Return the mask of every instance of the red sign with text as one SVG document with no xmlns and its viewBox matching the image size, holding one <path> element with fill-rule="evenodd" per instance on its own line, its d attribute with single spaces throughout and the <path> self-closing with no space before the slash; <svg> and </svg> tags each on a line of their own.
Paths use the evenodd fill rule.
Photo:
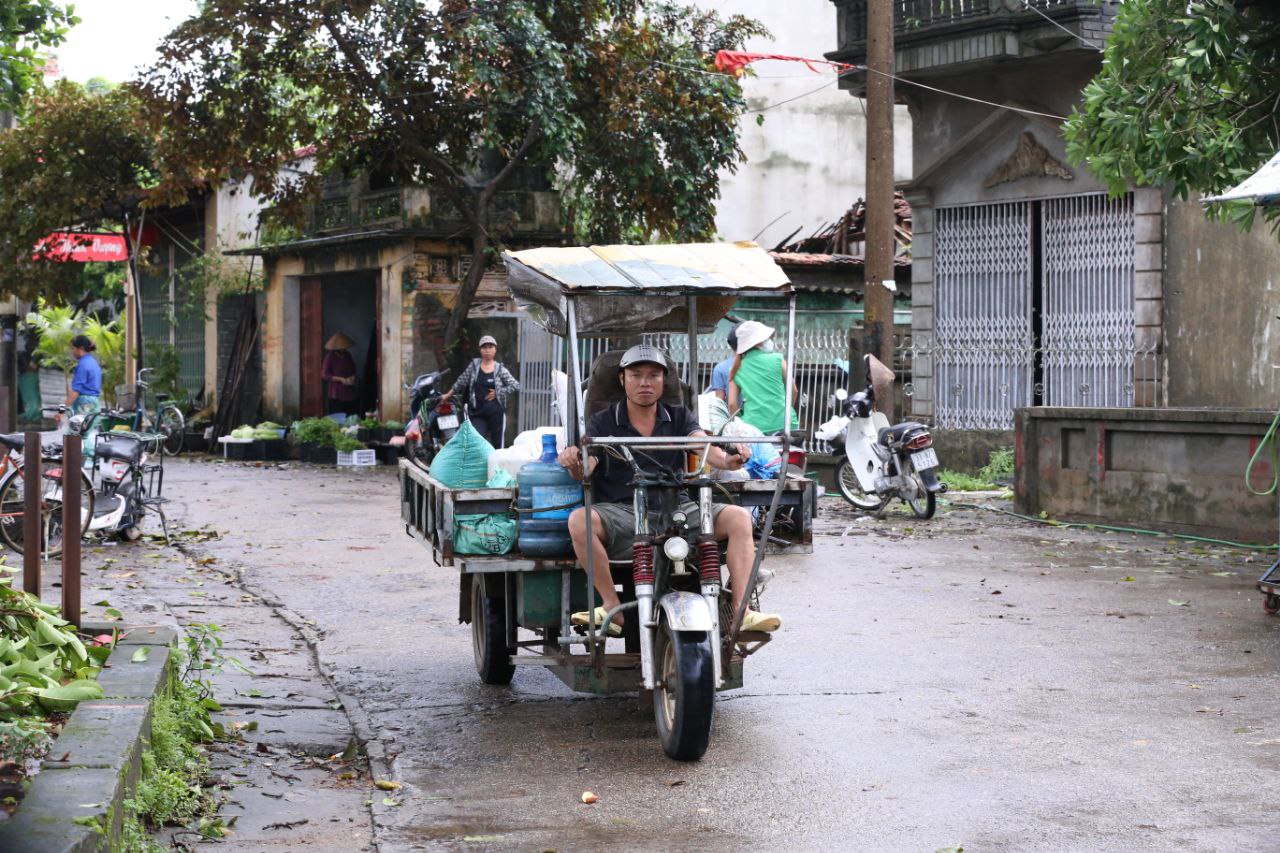
<svg viewBox="0 0 1280 853">
<path fill-rule="evenodd" d="M 37 244 L 33 257 L 37 260 L 44 260 L 56 262 L 122 262 L 128 259 L 124 235 L 104 233 L 54 232 Z"/>
</svg>

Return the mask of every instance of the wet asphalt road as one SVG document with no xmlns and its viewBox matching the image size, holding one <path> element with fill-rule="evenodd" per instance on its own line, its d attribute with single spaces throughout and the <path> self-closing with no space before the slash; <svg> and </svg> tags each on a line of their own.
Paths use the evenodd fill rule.
<svg viewBox="0 0 1280 853">
<path fill-rule="evenodd" d="M 1265 616 L 1252 582 L 1264 567 L 1241 552 L 1169 540 L 1042 527 L 971 510 L 946 510 L 930 523 L 898 516 L 861 521 L 835 500 L 824 500 L 815 555 L 777 561 L 765 605 L 783 615 L 783 631 L 747 664 L 745 688 L 720 695 L 712 744 L 701 763 L 668 761 L 656 741 L 651 713 L 634 699 L 575 695 L 541 668 L 521 668 L 510 688 L 484 686 L 474 673 L 468 628 L 457 622 L 458 578 L 402 532 L 395 478 L 389 469 L 349 474 L 296 464 L 285 469 L 181 460 L 167 471 L 174 512 L 189 526 L 214 525 L 225 537 L 209 546 L 220 561 L 240 564 L 247 580 L 269 591 L 322 632 L 319 656 L 367 717 L 405 787 L 399 807 L 374 807 L 381 849 L 757 849 L 984 850 L 1262 850 L 1280 844 L 1280 619 Z M 592 807 L 579 801 L 587 789 L 601 796 Z"/>
</svg>

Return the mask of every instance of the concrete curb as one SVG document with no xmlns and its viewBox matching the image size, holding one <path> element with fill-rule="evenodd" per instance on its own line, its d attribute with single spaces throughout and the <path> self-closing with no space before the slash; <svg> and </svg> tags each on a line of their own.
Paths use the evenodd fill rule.
<svg viewBox="0 0 1280 853">
<path fill-rule="evenodd" d="M 141 756 L 151 736 L 151 701 L 171 679 L 173 670 L 172 648 L 179 634 L 175 627 L 152 626 L 133 630 L 117 644 L 99 678 L 105 694 L 102 700 L 81 702 L 73 712 L 13 818 L 0 825 L 0 850 L 37 850 L 52 853 L 72 853 L 114 849 L 122 834 L 123 802 L 132 795 L 139 781 Z M 87 624 L 81 630 L 90 634 L 107 633 L 123 626 Z M 129 660 L 140 645 L 153 649 L 146 661 L 134 663 Z M 79 822 L 96 821 L 103 830 Z"/>
</svg>

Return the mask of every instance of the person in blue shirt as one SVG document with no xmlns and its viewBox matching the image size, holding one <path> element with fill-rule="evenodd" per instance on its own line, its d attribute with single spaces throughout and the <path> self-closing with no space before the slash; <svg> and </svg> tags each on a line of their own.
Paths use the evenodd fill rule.
<svg viewBox="0 0 1280 853">
<path fill-rule="evenodd" d="M 714 366 L 710 386 L 707 390 L 723 400 L 727 401 L 730 375 L 736 356 L 732 355 Z M 738 324 L 728 333 L 727 342 L 732 352 L 736 353 L 737 345 L 737 335 Z"/>
<path fill-rule="evenodd" d="M 71 386 L 66 402 L 73 413 L 86 414 L 101 411 L 102 369 L 93 352 L 96 348 L 91 339 L 81 333 L 73 338 L 71 344 L 73 354 L 78 361 L 72 375 Z"/>
</svg>

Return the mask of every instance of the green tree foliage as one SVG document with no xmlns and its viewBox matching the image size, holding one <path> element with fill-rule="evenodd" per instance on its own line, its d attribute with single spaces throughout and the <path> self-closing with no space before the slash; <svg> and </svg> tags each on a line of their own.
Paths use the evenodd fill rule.
<svg viewBox="0 0 1280 853">
<path fill-rule="evenodd" d="M 69 388 L 71 374 L 76 366 L 76 360 L 71 351 L 71 341 L 77 334 L 85 334 L 95 345 L 94 353 L 103 371 L 103 393 L 110 400 L 114 400 L 115 387 L 124 381 L 125 336 L 119 320 L 104 323 L 96 317 L 80 313 L 70 306 L 49 303 L 41 298 L 35 310 L 27 315 L 26 322 L 37 337 L 37 344 L 32 354 L 37 361 L 49 367 L 61 370 Z"/>
<path fill-rule="evenodd" d="M 71 294 L 81 281 L 82 266 L 32 254 L 35 246 L 50 232 L 62 230 L 95 230 L 108 221 L 118 229 L 127 213 L 136 215 L 139 206 L 158 182 L 155 140 L 145 124 L 135 92 L 125 86 L 94 96 L 75 83 L 63 81 L 33 96 L 21 127 L 0 135 L 0 292 L 13 292 L 26 299 Z"/>
<path fill-rule="evenodd" d="M 452 206 L 470 241 L 472 263 L 444 335 L 455 340 L 488 261 L 509 235 L 493 203 L 497 192 L 515 187 L 526 174 L 555 174 L 584 240 L 617 240 L 629 235 L 681 240 L 711 235 L 719 172 L 741 161 L 735 123 L 745 105 L 736 79 L 708 73 L 715 50 L 738 48 L 762 29 L 739 15 L 727 19 L 661 0 L 455 0 L 425 3 L 414 0 L 207 0 L 196 17 L 179 26 L 162 46 L 160 63 L 143 81 L 174 174 L 250 177 L 257 192 L 286 214 L 298 214 L 317 189 L 318 178 L 280 169 L 299 145 L 314 145 L 320 173 L 366 168 L 398 183 L 429 185 Z"/>
<path fill-rule="evenodd" d="M 1280 18 L 1273 4 L 1214 0 L 1145 0 L 1120 4 L 1101 70 L 1083 91 L 1083 103 L 1064 127 L 1070 158 L 1084 163 L 1117 194 L 1130 185 L 1168 185 L 1183 199 L 1192 191 L 1207 194 L 1228 189 L 1265 163 L 1280 146 Z M 1229 216 L 1245 227 L 1252 225 L 1253 205 L 1226 205 L 1217 214 Z"/>
<path fill-rule="evenodd" d="M 50 0 L 0 0 L 0 109 L 14 111 L 20 107 L 24 94 L 34 87 L 40 76 L 43 62 L 41 54 L 43 48 L 54 47 L 61 43 L 68 29 L 80 21 L 74 15 L 74 7 L 61 5 Z"/>
</svg>

